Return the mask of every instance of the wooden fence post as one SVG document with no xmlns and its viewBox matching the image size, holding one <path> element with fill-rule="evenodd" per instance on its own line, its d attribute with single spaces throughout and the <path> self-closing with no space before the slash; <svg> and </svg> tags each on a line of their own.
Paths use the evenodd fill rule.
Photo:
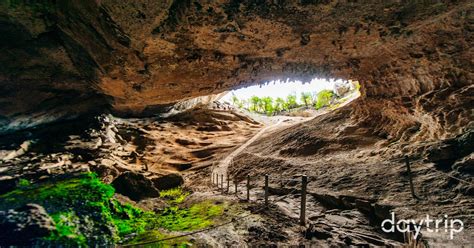
<svg viewBox="0 0 474 248">
<path fill-rule="evenodd" d="M 229 193 L 230 181 L 228 174 L 227 177 L 227 193 Z"/>
<path fill-rule="evenodd" d="M 238 185 L 237 180 L 236 182 L 234 178 L 235 195 L 237 195 L 237 194 L 238 188 L 237 190 Z"/>
<path fill-rule="evenodd" d="M 411 171 L 410 164 L 408 156 L 405 156 L 405 162 L 408 175 L 410 187 L 411 192 L 412 196 L 414 199 L 418 199 L 418 198 L 415 193 L 414 188 L 412 177 Z"/>
<path fill-rule="evenodd" d="M 306 175 L 302 175 L 302 179 L 301 194 L 301 199 L 300 224 L 303 226 L 305 226 L 306 222 L 306 201 L 307 181 L 307 177 Z"/>
<path fill-rule="evenodd" d="M 247 175 L 247 182 L 246 186 L 247 192 L 247 201 L 250 201 L 250 175 Z"/>
<path fill-rule="evenodd" d="M 265 194 L 264 192 L 265 206 L 269 207 L 268 206 L 268 197 L 269 193 L 268 191 L 269 175 L 267 174 L 265 174 Z"/>
<path fill-rule="evenodd" d="M 220 186 L 222 187 L 220 187 L 223 193 L 224 191 L 224 181 L 223 174 L 221 174 L 221 185 Z"/>
</svg>

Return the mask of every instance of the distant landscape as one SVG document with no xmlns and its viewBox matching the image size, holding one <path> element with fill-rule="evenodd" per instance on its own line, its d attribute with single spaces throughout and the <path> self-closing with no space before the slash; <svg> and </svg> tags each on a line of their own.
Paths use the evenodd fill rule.
<svg viewBox="0 0 474 248">
<path fill-rule="evenodd" d="M 359 92 L 360 86 L 358 82 L 348 82 L 341 85 L 335 85 L 333 90 L 325 89 L 318 92 L 301 92 L 299 95 L 293 92 L 284 97 L 258 96 L 253 96 L 247 99 L 243 99 L 234 94 L 231 96 L 231 104 L 237 108 L 246 110 L 254 113 L 263 114 L 268 116 L 279 115 L 285 115 L 304 109 L 313 109 L 317 110 L 328 107 L 331 108 L 335 108 L 350 99 L 351 95 L 357 92 Z"/>
</svg>

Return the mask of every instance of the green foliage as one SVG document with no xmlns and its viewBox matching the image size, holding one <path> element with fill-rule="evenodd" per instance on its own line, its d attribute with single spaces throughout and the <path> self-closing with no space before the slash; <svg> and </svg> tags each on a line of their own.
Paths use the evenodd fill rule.
<svg viewBox="0 0 474 248">
<path fill-rule="evenodd" d="M 260 105 L 261 100 L 260 98 L 256 96 L 252 96 L 250 99 L 250 105 L 251 103 L 250 110 L 250 111 L 257 112 L 259 112 L 259 109 L 258 109 Z"/>
<path fill-rule="evenodd" d="M 270 97 L 263 97 L 261 100 L 263 104 L 263 108 L 265 113 L 270 116 L 272 115 L 274 111 L 273 106 L 273 99 Z"/>
<path fill-rule="evenodd" d="M 164 229 L 172 231 L 190 231 L 204 228 L 213 224 L 213 218 L 222 215 L 224 209 L 224 205 L 217 205 L 210 201 L 201 202 L 195 203 L 188 208 L 183 208 L 176 206 L 172 206 L 165 208 L 161 213 L 155 213 L 150 211 L 141 213 L 140 215 L 129 219 L 130 220 L 116 220 L 117 225 L 122 232 L 121 235 L 125 235 L 134 232 L 139 235 L 128 243 L 132 243 L 131 244 L 146 240 L 153 240 L 160 239 L 165 236 L 158 229 Z M 177 244 L 179 244 L 183 241 L 176 240 Z"/>
<path fill-rule="evenodd" d="M 20 179 L 18 183 L 18 186 L 23 187 L 29 187 L 31 185 L 29 181 L 26 179 Z"/>
<path fill-rule="evenodd" d="M 288 110 L 287 107 L 287 105 L 284 99 L 280 97 L 277 97 L 275 101 L 275 103 L 273 107 L 275 112 L 279 112 L 283 110 Z"/>
<path fill-rule="evenodd" d="M 127 243 L 130 244 L 135 244 L 147 242 L 164 239 L 171 237 L 172 237 L 172 235 L 164 234 L 162 232 L 155 230 L 151 230 L 153 231 L 150 231 L 138 234 L 134 239 Z M 163 248 L 172 247 L 188 247 L 192 245 L 187 241 L 187 238 L 176 238 L 178 239 L 167 240 L 156 243 L 140 246 L 143 247 Z"/>
<path fill-rule="evenodd" d="M 333 91 L 329 90 L 323 90 L 319 92 L 317 96 L 317 100 L 315 108 L 318 109 L 329 105 L 331 100 L 335 95 Z"/>
<path fill-rule="evenodd" d="M 78 177 L 71 178 L 23 187 L 20 187 L 12 191 L 0 196 L 0 210 L 22 206 L 27 203 L 36 203 L 43 206 L 56 222 L 56 229 L 47 240 L 54 244 L 84 245 L 85 239 L 91 238 L 92 233 L 85 233 L 81 234 L 76 232 L 79 226 L 87 226 L 88 229 L 105 230 L 111 222 L 110 211 L 108 207 L 109 201 L 112 197 L 114 193 L 114 189 L 109 185 L 104 184 L 93 174 L 84 174 Z M 114 237 L 107 237 L 106 233 L 94 233 L 104 242 Z"/>
<path fill-rule="evenodd" d="M 359 92 L 361 87 L 360 83 L 357 81 L 354 82 L 356 92 Z"/>
<path fill-rule="evenodd" d="M 170 207 L 165 209 L 156 220 L 158 226 L 174 231 L 189 231 L 204 228 L 212 224 L 212 217 L 218 216 L 223 213 L 223 205 L 217 205 L 210 201 L 205 201 L 203 202 L 194 204 L 189 208 Z"/>
<path fill-rule="evenodd" d="M 97 246 L 97 244 L 112 244 L 132 233 L 139 235 L 133 241 L 147 238 L 156 239 L 167 235 L 161 233 L 165 230 L 174 231 L 182 231 L 193 230 L 206 227 L 213 223 L 213 218 L 222 214 L 224 206 L 205 201 L 192 204 L 188 207 L 171 206 L 158 213 L 142 210 L 129 204 L 123 204 L 113 199 L 114 188 L 101 182 L 94 174 L 84 174 L 78 177 L 65 179 L 21 187 L 0 196 L 0 210 L 5 210 L 22 206 L 27 203 L 36 203 L 42 205 L 55 222 L 56 230 L 43 240 L 51 246 L 70 246 L 74 247 L 83 246 Z M 188 193 L 178 188 L 166 191 L 162 191 L 161 196 L 170 199 L 169 203 L 176 204 L 183 202 Z M 163 246 L 180 245 L 186 244 L 185 239 L 164 242 Z"/>
<path fill-rule="evenodd" d="M 312 98 L 312 94 L 308 92 L 302 92 L 301 95 L 301 102 L 303 102 L 303 104 L 307 107 L 311 104 Z"/>
<path fill-rule="evenodd" d="M 164 190 L 160 191 L 160 197 L 168 199 L 170 202 L 171 203 L 178 204 L 183 202 L 189 194 L 189 192 L 183 192 L 182 188 L 178 187 L 176 188 L 171 189 L 167 190 Z"/>
<path fill-rule="evenodd" d="M 242 101 L 238 99 L 238 97 L 234 95 L 232 95 L 232 104 L 235 106 L 239 108 L 243 108 L 243 107 L 245 103 L 245 102 L 243 99 Z"/>
<path fill-rule="evenodd" d="M 292 109 L 298 107 L 296 95 L 292 94 L 291 94 L 287 96 L 287 103 L 288 109 Z"/>
<path fill-rule="evenodd" d="M 50 236 L 46 237 L 46 240 L 53 241 L 56 243 L 58 243 L 69 246 L 86 246 L 87 242 L 86 241 L 86 237 L 82 234 L 81 234 L 79 230 L 79 226 L 75 224 L 80 221 L 79 217 L 78 217 L 73 210 L 69 212 L 60 212 L 50 215 L 54 221 L 56 225 L 56 232 L 53 232 Z"/>
<path fill-rule="evenodd" d="M 282 111 L 289 111 L 301 107 L 302 105 L 298 103 L 296 94 L 295 93 L 287 95 L 286 99 L 279 97 L 275 99 L 267 96 L 265 97 L 252 96 L 248 102 L 249 106 L 245 108 L 249 111 L 271 116 Z M 323 90 L 319 92 L 302 92 L 300 96 L 300 100 L 305 107 L 314 106 L 315 109 L 318 109 L 329 106 L 336 103 L 342 103 L 352 98 L 352 93 L 360 91 L 360 84 L 355 80 L 353 90 L 343 98 L 337 96 L 333 90 Z M 234 105 L 240 108 L 244 108 L 246 101 L 238 99 L 237 96 L 233 95 L 232 100 Z M 331 109 L 336 108 L 332 106 Z"/>
</svg>

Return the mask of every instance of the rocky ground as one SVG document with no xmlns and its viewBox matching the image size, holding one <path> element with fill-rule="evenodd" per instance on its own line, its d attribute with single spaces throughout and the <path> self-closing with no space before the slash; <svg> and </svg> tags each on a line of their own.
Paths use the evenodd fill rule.
<svg viewBox="0 0 474 248">
<path fill-rule="evenodd" d="M 234 202 L 234 207 L 225 208 L 225 214 L 213 221 L 217 223 L 228 222 L 243 215 L 247 216 L 239 221 L 206 233 L 194 235 L 191 242 L 196 244 L 218 246 L 241 246 L 249 243 L 261 243 L 278 241 L 285 242 L 292 236 L 279 229 L 274 230 L 272 226 L 277 226 L 277 221 L 260 216 L 261 209 L 231 197 L 223 196 L 209 188 L 208 176 L 213 165 L 261 129 L 262 125 L 228 106 L 216 102 L 206 107 L 200 107 L 165 118 L 120 119 L 111 115 L 85 116 L 79 120 L 62 122 L 56 124 L 2 136 L 0 147 L 0 226 L 9 232 L 1 237 L 1 245 L 48 245 L 35 240 L 58 230 L 55 221 L 47 213 L 55 210 L 46 202 L 40 202 L 47 207 L 36 204 L 22 206 L 22 202 L 37 201 L 24 196 L 31 185 L 45 185 L 61 183 L 63 179 L 74 178 L 90 171 L 97 173 L 102 182 L 113 186 L 116 193 L 114 198 L 123 204 L 131 204 L 147 211 L 162 211 L 167 205 L 159 193 L 179 186 L 191 193 L 181 207 L 193 206 L 193 202 L 213 200 L 218 204 Z M 107 246 L 111 244 L 103 235 L 107 225 L 98 227 L 76 219 L 84 232 L 93 233 L 98 237 L 91 244 Z M 75 212 L 86 211 L 83 215 L 87 216 L 98 214 L 89 209 L 83 210 L 79 206 L 66 204 L 63 206 L 73 208 Z M 29 233 L 28 237 L 19 243 L 24 233 Z M 267 235 L 266 241 L 259 240 L 261 235 Z"/>
<path fill-rule="evenodd" d="M 11 196 L 20 195 L 24 201 L 38 195 L 45 211 L 56 210 L 45 196 L 61 196 L 77 207 L 77 201 L 56 186 L 73 187 L 77 195 L 93 186 L 101 190 L 90 203 L 86 212 L 100 207 L 102 215 L 84 215 L 85 232 L 95 245 L 110 245 L 111 240 L 103 237 L 117 236 L 112 241 L 129 238 L 131 229 L 138 230 L 147 222 L 169 220 L 157 210 L 147 214 L 112 199 L 113 184 L 119 194 L 138 204 L 151 197 L 158 199 L 140 207 L 160 210 L 163 199 L 155 198 L 170 187 L 182 184 L 194 187 L 193 182 L 209 182 L 210 166 L 253 135 L 261 126 L 236 113 L 219 110 L 183 112 L 175 120 L 149 118 L 196 97 L 213 95 L 241 87 L 260 84 L 276 79 L 309 81 L 315 77 L 354 80 L 360 81 L 361 96 L 349 106 L 307 122 L 267 133 L 237 156 L 230 172 L 235 178 L 271 173 L 282 178 L 307 173 L 312 179 L 309 185 L 315 211 L 320 209 L 320 202 L 330 201 L 346 208 L 331 212 L 327 206 L 322 209 L 326 217 L 315 217 L 308 239 L 330 240 L 333 246 L 350 243 L 399 242 L 390 237 L 380 236 L 359 212 L 377 213 L 380 205 L 393 209 L 403 217 L 418 217 L 428 212 L 434 215 L 445 213 L 464 219 L 467 225 L 472 222 L 473 124 L 474 89 L 473 58 L 474 4 L 469 0 L 449 1 L 234 1 L 149 1 L 86 0 L 78 1 L 1 1 L 0 6 L 0 132 L 0 198 L 2 224 L 28 228 L 23 222 L 25 213 L 34 214 L 43 234 L 51 230 L 41 206 L 12 206 Z M 246 240 L 252 243 L 265 237 L 268 243 L 289 243 L 306 236 L 286 228 L 296 226 L 285 216 L 273 213 L 260 216 L 270 224 L 257 229 L 244 227 Z M 363 230 L 355 230 L 373 238 L 364 241 L 354 233 L 328 237 L 341 222 L 363 226 Z M 62 209 L 66 215 L 57 215 L 55 221 L 62 225 L 62 237 L 69 237 L 77 220 L 75 213 Z M 439 246 L 473 244 L 470 227 L 451 244 L 445 244 L 442 237 L 424 237 Z M 415 188 L 420 200 L 414 200 L 407 189 L 408 177 L 402 160 L 406 154 L 412 162 Z M 205 223 L 219 212 L 224 204 L 213 202 L 220 210 L 195 214 Z M 167 207 L 169 215 L 181 217 L 190 211 L 174 205 Z M 96 115 L 106 112 L 125 118 L 136 117 L 141 119 L 122 119 Z M 89 170 L 97 172 L 106 185 L 87 174 Z M 293 201 L 280 211 L 292 213 Z M 101 224 L 103 219 L 117 222 L 115 226 Z M 204 203 L 196 209 L 213 209 Z M 289 230 L 285 236 L 277 235 L 282 229 Z M 85 177 L 72 179 L 61 175 Z M 102 233 L 96 238 L 93 230 Z"/>
<path fill-rule="evenodd" d="M 370 224 L 376 226 L 393 211 L 399 219 L 422 219 L 428 214 L 436 219 L 448 214 L 449 218 L 457 218 L 463 220 L 465 230 L 451 242 L 446 233 L 437 236 L 425 231 L 424 240 L 432 247 L 469 245 L 473 243 L 472 217 L 474 206 L 473 193 L 474 186 L 472 182 L 473 168 L 472 152 L 473 132 L 469 131 L 454 138 L 440 141 L 410 143 L 401 141 L 389 142 L 386 138 L 373 135 L 363 127 L 351 124 L 346 118 L 350 109 L 344 108 L 331 113 L 319 116 L 312 120 L 270 132 L 247 148 L 236 158 L 229 170 L 232 177 L 243 179 L 246 175 L 250 175 L 260 187 L 263 186 L 263 174 L 270 174 L 270 187 L 281 188 L 281 178 L 294 178 L 299 180 L 298 175 L 305 174 L 309 176 L 308 192 L 313 198 L 309 200 L 309 204 L 314 205 L 316 216 L 310 220 L 317 225 L 331 226 L 335 221 L 332 215 L 336 215 L 347 223 L 356 223 L 360 221 L 352 215 L 345 216 L 344 211 L 356 211 L 370 217 Z M 411 196 L 405 162 L 405 155 L 409 158 L 413 174 L 415 191 L 419 199 L 415 199 Z M 298 213 L 298 198 L 282 206 L 290 212 Z M 326 239 L 334 236 L 334 229 L 319 229 L 319 235 Z M 362 232 L 352 233 L 353 227 L 345 234 L 350 239 Z M 362 234 L 373 237 L 374 230 Z M 339 243 L 340 238 L 329 242 Z M 299 187 L 295 185 L 286 190 Z"/>
<path fill-rule="evenodd" d="M 158 178 L 167 177 L 171 181 L 176 180 L 167 187 L 176 187 L 183 183 L 181 176 L 171 177 L 178 172 L 184 172 L 209 167 L 212 163 L 234 147 L 250 137 L 261 125 L 245 116 L 216 107 L 215 109 L 195 109 L 191 112 L 184 112 L 167 119 L 121 119 L 106 115 L 95 117 L 85 117 L 81 120 L 66 122 L 4 136 L 1 140 L 1 181 L 14 180 L 20 177 L 33 180 L 46 179 L 50 175 L 68 172 L 92 170 L 102 176 L 106 182 L 110 183 L 125 172 L 136 172 L 143 173 L 150 178 Z M 10 188 L 2 187 L 4 193 Z"/>
<path fill-rule="evenodd" d="M 380 231 L 380 222 L 389 216 L 390 211 L 394 211 L 398 218 L 421 218 L 426 214 L 433 216 L 447 215 L 464 220 L 465 230 L 451 242 L 443 236 L 424 233 L 420 241 L 433 247 L 445 243 L 454 247 L 472 243 L 473 186 L 469 184 L 472 173 L 472 158 L 470 145 L 474 136 L 469 132 L 456 138 L 439 142 L 408 145 L 402 142 L 389 142 L 382 137 L 372 135 L 365 129 L 351 124 L 345 119 L 348 109 L 344 108 L 310 119 L 285 117 L 265 121 L 269 127 L 245 147 L 237 149 L 265 126 L 225 105 L 214 103 L 206 107 L 199 107 L 165 118 L 122 119 L 107 115 L 85 117 L 80 121 L 65 122 L 1 137 L 0 195 L 19 188 L 23 179 L 31 183 L 47 183 L 68 175 L 77 175 L 90 171 L 96 172 L 102 181 L 113 186 L 116 192 L 115 199 L 124 204 L 131 204 L 147 211 L 162 211 L 168 205 L 159 193 L 180 186 L 191 193 L 180 206 L 185 208 L 203 200 L 209 200 L 226 207 L 223 215 L 214 219 L 215 224 L 227 224 L 206 232 L 194 234 L 188 242 L 219 247 L 255 245 L 297 245 L 306 244 L 321 247 L 348 246 L 401 246 L 404 241 L 401 233 L 387 234 Z M 38 216 L 12 233 L 12 238 L 30 231 L 31 223 L 43 223 L 32 232 L 42 236 L 55 229 L 51 219 L 41 205 L 18 208 L 0 199 L 0 218 L 4 218 L 3 225 L 16 225 L 23 220 L 18 216 Z M 211 168 L 227 158 L 234 150 L 241 150 L 227 167 L 231 180 L 240 181 L 238 197 L 228 194 L 222 195 L 211 183 Z M 300 180 L 301 173 L 309 176 L 306 228 L 299 226 Z M 412 166 L 416 192 L 420 199 L 413 199 L 410 194 L 403 156 L 409 156 Z M 263 206 L 263 174 L 270 174 L 271 205 L 267 210 Z M 248 174 L 252 177 L 251 203 L 243 202 L 245 187 L 243 181 Z M 3 237 L 3 242 L 13 242 Z"/>
</svg>

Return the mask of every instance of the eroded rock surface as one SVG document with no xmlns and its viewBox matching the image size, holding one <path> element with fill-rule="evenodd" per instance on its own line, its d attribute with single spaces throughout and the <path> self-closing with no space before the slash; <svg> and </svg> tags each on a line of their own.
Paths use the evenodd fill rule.
<svg viewBox="0 0 474 248">
<path fill-rule="evenodd" d="M 2 231 L 0 235 L 0 245 L 5 246 L 25 246 L 30 245 L 37 239 L 48 236 L 52 231 L 56 230 L 54 222 L 50 216 L 47 213 L 43 207 L 36 204 L 26 204 L 25 206 L 15 209 L 11 209 L 6 212 L 0 211 L 0 228 Z"/>
<path fill-rule="evenodd" d="M 409 219 L 428 213 L 435 215 L 449 214 L 461 218 L 472 215 L 472 140 L 474 95 L 473 76 L 473 53 L 474 7 L 470 1 L 411 1 L 372 3 L 346 1 L 173 1 L 59 0 L 55 1 L 3 1 L 0 5 L 0 65 L 0 133 L 37 126 L 42 123 L 75 118 L 86 113 L 108 111 L 123 116 L 146 116 L 173 109 L 177 101 L 186 106 L 194 103 L 182 101 L 193 97 L 219 93 L 229 89 L 285 78 L 308 80 L 314 77 L 336 77 L 360 81 L 362 94 L 359 99 L 337 111 L 263 137 L 237 158 L 230 174 L 238 177 L 276 173 L 281 177 L 292 177 L 304 172 L 314 179 L 308 186 L 320 194 L 337 192 L 337 197 L 324 197 L 346 207 L 344 198 L 364 195 L 371 200 L 363 206 L 375 210 L 375 204 L 388 205 Z M 61 136 L 47 128 L 1 137 L 0 183 L 9 187 L 21 177 L 33 180 L 48 180 L 51 176 L 92 170 L 98 172 L 109 183 L 124 174 L 138 173 L 145 178 L 211 166 L 213 161 L 250 136 L 260 126 L 236 114 L 215 111 L 211 114 L 194 109 L 163 121 L 154 119 L 112 120 L 104 118 L 90 126 L 78 118 L 73 126 L 59 124 Z M 314 217 L 315 224 L 308 230 L 308 239 L 329 238 L 329 232 L 342 221 L 366 221 L 356 210 L 336 211 L 326 220 Z M 407 189 L 408 179 L 402 158 L 406 155 L 412 160 L 415 186 L 421 200 L 414 200 Z M 250 230 L 257 238 L 284 240 L 285 236 L 262 227 Z M 333 244 L 378 244 L 358 237 L 338 235 Z"/>
<path fill-rule="evenodd" d="M 157 197 L 159 196 L 159 192 L 153 184 L 153 182 L 142 174 L 138 173 L 130 172 L 125 172 L 113 181 L 113 185 L 117 192 L 123 195 L 127 196 L 131 199 L 137 201 L 148 198 Z"/>
<path fill-rule="evenodd" d="M 159 2 L 145 0 L 130 2 L 111 0 L 61 1 L 28 3 L 7 1 L 0 4 L 0 19 L 2 36 L 0 62 L 1 101 L 0 114 L 3 131 L 22 128 L 63 118 L 71 118 L 81 113 L 109 108 L 120 114 L 141 114 L 152 113 L 181 99 L 221 92 L 231 88 L 260 83 L 277 78 L 309 79 L 315 77 L 338 77 L 361 81 L 363 93 L 351 116 L 360 124 L 371 128 L 371 132 L 389 138 L 435 139 L 459 134 L 463 128 L 472 122 L 472 56 L 473 5 L 470 1 L 422 1 L 377 3 L 328 1 L 233 1 L 213 2 L 180 0 Z"/>
<path fill-rule="evenodd" d="M 156 197 L 158 191 L 178 187 L 185 183 L 183 176 L 192 171 L 210 167 L 227 153 L 250 137 L 262 126 L 228 106 L 212 102 L 208 107 L 202 106 L 180 113 L 168 118 L 121 119 L 106 115 L 84 117 L 79 120 L 59 122 L 55 124 L 3 136 L 0 140 L 0 193 L 5 193 L 14 189 L 18 184 L 20 179 L 25 179 L 33 182 L 44 181 L 70 174 L 76 174 L 93 171 L 106 183 L 113 183 L 119 192 L 135 200 Z M 199 130 L 212 126 L 215 130 Z"/>
</svg>

